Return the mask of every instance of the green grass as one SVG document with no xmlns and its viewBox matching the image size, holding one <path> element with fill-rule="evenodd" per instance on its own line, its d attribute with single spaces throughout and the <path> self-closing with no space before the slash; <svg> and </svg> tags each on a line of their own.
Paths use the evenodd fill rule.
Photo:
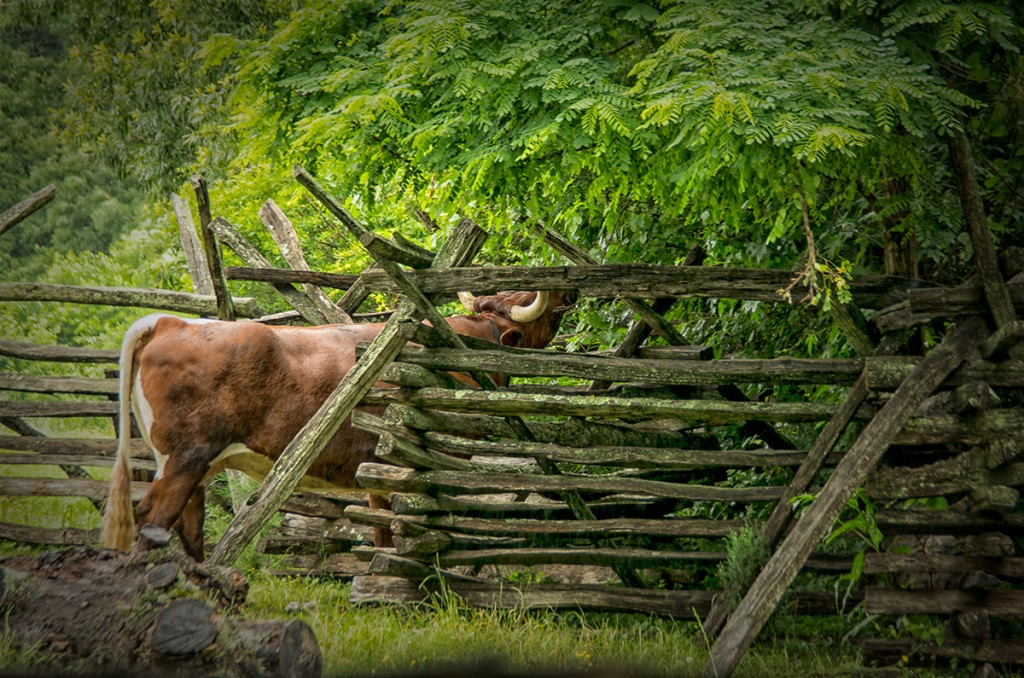
<svg viewBox="0 0 1024 678">
<path fill-rule="evenodd" d="M 507 670 L 528 674 L 540 671 L 610 671 L 612 675 L 675 676 L 699 675 L 707 656 L 707 646 L 698 624 L 643 615 L 469 608 L 454 595 L 438 597 L 429 603 L 416 606 L 355 606 L 348 603 L 349 586 L 311 578 L 274 578 L 255 574 L 244 614 L 256 618 L 279 617 L 290 602 L 300 609 L 288 615 L 306 620 L 319 640 L 328 675 L 344 676 L 400 673 L 406 671 L 496 664 Z M 848 675 L 859 668 L 860 660 L 855 648 L 830 640 L 820 645 L 792 640 L 776 640 L 756 647 L 741 664 L 738 676 Z"/>
</svg>

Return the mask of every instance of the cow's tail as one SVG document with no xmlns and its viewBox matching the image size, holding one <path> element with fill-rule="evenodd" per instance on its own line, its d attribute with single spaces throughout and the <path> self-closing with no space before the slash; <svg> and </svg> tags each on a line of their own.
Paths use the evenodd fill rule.
<svg viewBox="0 0 1024 678">
<path fill-rule="evenodd" d="M 135 349 L 139 339 L 151 331 L 159 315 L 150 315 L 134 323 L 125 334 L 120 353 L 118 402 L 118 445 L 115 463 L 109 486 L 107 501 L 103 517 L 100 539 L 104 547 L 125 550 L 130 550 L 135 536 L 135 523 L 131 492 L 132 475 L 130 449 L 131 430 L 130 406 L 132 387 Z"/>
</svg>

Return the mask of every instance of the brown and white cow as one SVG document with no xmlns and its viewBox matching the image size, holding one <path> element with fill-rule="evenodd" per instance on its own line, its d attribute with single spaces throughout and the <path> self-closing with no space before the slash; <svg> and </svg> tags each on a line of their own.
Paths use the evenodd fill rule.
<svg viewBox="0 0 1024 678">
<path fill-rule="evenodd" d="M 100 537 L 104 546 L 127 550 L 135 538 L 135 523 L 177 530 L 187 553 L 199 561 L 203 556 L 204 483 L 223 469 L 238 469 L 260 481 L 276 459 L 354 365 L 356 344 L 373 340 L 384 327 L 379 323 L 306 327 L 268 326 L 253 322 L 224 322 L 154 314 L 140 319 L 125 333 L 120 358 L 120 410 L 119 445 Z M 570 295 L 557 292 L 506 292 L 488 296 L 459 295 L 475 314 L 445 318 L 458 333 L 510 346 L 537 348 L 547 345 L 556 334 Z M 354 490 L 356 467 L 374 457 L 377 435 L 354 428 L 347 418 L 299 485 L 308 489 Z M 130 495 L 129 402 L 143 436 L 157 459 L 157 477 L 132 516 Z M 391 534 L 378 533 L 376 541 L 386 546 Z M 371 506 L 385 506 L 385 500 L 371 496 Z"/>
</svg>

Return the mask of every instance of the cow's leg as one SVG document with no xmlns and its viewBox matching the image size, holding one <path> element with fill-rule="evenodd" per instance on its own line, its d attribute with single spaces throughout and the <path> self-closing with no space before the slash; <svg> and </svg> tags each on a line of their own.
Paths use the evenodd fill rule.
<svg viewBox="0 0 1024 678">
<path fill-rule="evenodd" d="M 393 540 L 393 534 L 389 528 L 379 527 L 374 527 L 374 545 L 377 547 L 391 547 L 394 545 Z M 375 509 L 391 510 L 392 508 L 388 499 L 374 494 L 369 494 L 368 499 L 369 507 Z"/>
<path fill-rule="evenodd" d="M 167 463 L 160 478 L 155 480 L 146 496 L 141 500 L 136 510 L 136 524 L 141 528 L 149 524 L 168 530 L 175 526 L 200 484 L 204 474 L 202 470 L 185 467 L 177 463 L 176 457 L 171 457 Z"/>
<path fill-rule="evenodd" d="M 180 537 L 183 548 L 188 555 L 198 562 L 205 560 L 204 545 L 205 489 L 201 483 L 196 487 L 174 527 Z"/>
</svg>

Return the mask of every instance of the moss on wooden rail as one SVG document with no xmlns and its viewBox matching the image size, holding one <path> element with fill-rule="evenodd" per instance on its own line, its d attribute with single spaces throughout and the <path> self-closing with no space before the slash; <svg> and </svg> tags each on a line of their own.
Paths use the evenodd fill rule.
<svg viewBox="0 0 1024 678">
<path fill-rule="evenodd" d="M 607 265 L 550 266 L 458 267 L 441 272 L 429 269 L 407 272 L 409 279 L 425 294 L 454 298 L 457 292 L 467 289 L 479 294 L 508 289 L 578 290 L 582 296 L 607 299 L 623 297 L 650 298 L 673 297 L 700 297 L 725 298 L 782 303 L 786 301 L 779 293 L 780 289 L 788 287 L 798 275 L 792 271 L 691 266 L 667 266 L 643 264 L 612 264 Z M 909 286 L 921 283 L 891 276 L 857 275 L 849 285 L 856 303 L 863 308 L 881 308 L 905 299 Z M 258 277 L 261 281 L 283 283 L 309 283 L 346 289 L 354 284 L 351 276 L 329 275 L 306 271 L 232 269 L 228 274 L 235 279 Z M 361 279 L 371 289 L 392 293 L 399 291 L 396 283 L 383 271 L 370 270 L 362 274 Z M 792 298 L 802 297 L 806 287 L 799 285 L 792 291 Z"/>
<path fill-rule="evenodd" d="M 106 401 L 0 401 L 0 417 L 22 417 L 26 418 L 39 417 L 55 417 L 59 418 L 78 417 L 107 417 L 114 416 L 117 412 L 117 403 Z"/>
<path fill-rule="evenodd" d="M 1024 558 L 1000 556 L 972 556 L 918 553 L 908 554 L 886 553 L 870 553 L 865 557 L 864 574 L 920 572 L 964 573 L 974 571 L 982 571 L 996 576 L 1020 579 L 1024 579 Z"/>
<path fill-rule="evenodd" d="M 513 441 L 491 441 L 466 438 L 458 435 L 414 430 L 361 411 L 352 414 L 353 426 L 381 435 L 392 436 L 393 442 L 377 448 L 377 456 L 383 458 L 393 454 L 417 467 L 436 468 L 460 468 L 464 470 L 487 470 L 484 466 L 450 455 L 472 455 L 518 459 L 542 459 L 569 464 L 686 470 L 715 467 L 797 466 L 804 460 L 807 451 L 781 450 L 699 450 L 670 447 L 647 447 L 598 445 L 587 447 L 573 447 L 548 443 L 517 440 Z"/>
<path fill-rule="evenodd" d="M 20 283 L 0 283 L 0 301 L 31 301 L 58 302 L 110 306 L 122 306 L 188 313 L 207 316 L 217 316 L 217 305 L 215 297 L 208 295 L 199 295 L 182 292 L 139 288 L 86 286 L 24 282 Z M 233 298 L 236 311 L 240 317 L 257 318 L 263 313 L 252 298 Z"/>
<path fill-rule="evenodd" d="M 60 377 L 41 376 L 17 373 L 0 373 L 0 390 L 55 394 L 59 393 L 74 394 L 112 396 L 117 395 L 118 383 L 116 379 L 99 379 L 79 377 Z"/>
<path fill-rule="evenodd" d="M 670 616 L 676 619 L 692 619 L 702 617 L 709 609 L 714 591 L 677 591 L 628 589 L 596 585 L 536 585 L 521 589 L 505 584 L 455 581 L 446 581 L 444 586 L 471 606 L 528 609 L 582 609 L 641 612 Z M 431 591 L 438 593 L 441 585 L 438 581 L 420 583 L 397 577 L 367 576 L 355 578 L 349 599 L 353 604 L 370 603 L 419 602 L 427 599 Z"/>
<path fill-rule="evenodd" d="M 503 501 L 492 496 L 485 499 L 469 496 L 454 496 L 442 495 L 435 497 L 422 493 L 392 492 L 388 495 L 394 513 L 401 516 L 416 515 L 461 515 L 497 518 L 528 518 L 536 520 L 564 520 L 574 517 L 568 506 L 561 501 L 545 500 L 541 503 L 529 501 L 512 501 L 511 496 Z M 587 503 L 588 507 L 598 520 L 609 518 L 660 518 L 677 509 L 679 505 L 678 500 L 634 495 L 612 495 Z M 741 521 L 722 520 L 723 529 L 736 529 L 742 525 Z"/>
<path fill-rule="evenodd" d="M 55 478 L 9 478 L 0 477 L 0 496 L 19 496 L 84 497 L 90 499 L 101 500 L 106 498 L 108 482 L 98 480 Z M 136 481 L 131 484 L 132 497 L 134 501 L 141 500 L 151 484 Z"/>
<path fill-rule="evenodd" d="M 786 450 L 699 450 L 668 448 L 651 448 L 616 446 L 598 446 L 582 448 L 525 441 L 512 441 L 498 442 L 474 440 L 448 434 L 425 432 L 423 436 L 429 450 L 434 448 L 449 453 L 515 457 L 544 457 L 556 462 L 585 465 L 614 466 L 627 466 L 637 468 L 654 468 L 668 470 L 686 470 L 715 467 L 742 467 L 797 466 L 804 460 L 806 452 Z"/>
<path fill-rule="evenodd" d="M 616 518 L 594 521 L 546 519 L 542 520 L 514 518 L 504 519 L 467 517 L 455 515 L 439 515 L 435 516 L 402 516 L 397 519 L 427 529 L 452 531 L 476 535 L 528 537 L 535 536 L 560 536 L 570 538 L 629 536 L 640 534 L 647 536 L 674 538 L 687 538 L 696 537 L 719 538 L 727 536 L 739 528 L 738 522 L 725 520 Z M 353 523 L 382 527 L 388 527 L 397 516 L 391 511 L 356 506 L 345 508 L 345 514 Z"/>
<path fill-rule="evenodd" d="M 897 590 L 880 587 L 868 587 L 865 592 L 865 611 L 874 614 L 904 614 L 911 615 L 926 614 L 945 615 L 963 612 L 983 611 L 998 617 L 1024 617 L 1024 591 L 1000 589 L 986 590 Z"/>
<path fill-rule="evenodd" d="M 58 455 L 65 454 L 83 454 L 108 457 L 112 460 L 116 452 L 117 446 L 117 439 L 60 438 L 36 436 L 0 436 L 0 450 L 33 452 L 44 456 L 50 454 Z M 152 452 L 142 439 L 133 438 L 130 442 L 130 452 L 132 457 L 141 457 L 152 458 Z"/>
<path fill-rule="evenodd" d="M 1001 362 L 975 361 L 966 362 L 951 374 L 944 383 L 944 387 L 958 386 L 975 381 L 980 381 L 995 387 L 1011 387 L 1024 388 L 1024 362 L 1011 360 Z M 865 358 L 864 369 L 868 388 L 881 391 L 896 390 L 923 358 L 911 356 L 887 356 Z"/>
<path fill-rule="evenodd" d="M 913 418 L 908 421 L 892 440 L 895 445 L 923 445 L 956 442 L 978 445 L 1006 439 L 1011 440 L 1024 440 L 1024 409 L 1016 408 L 1005 408 L 984 411 L 966 415 L 946 414 Z"/>
<path fill-rule="evenodd" d="M 671 417 L 712 425 L 716 425 L 754 420 L 794 423 L 823 421 L 830 417 L 836 406 L 825 403 L 801 402 L 733 402 L 702 400 L 669 400 L 645 398 L 620 398 L 604 396 L 571 396 L 426 388 L 413 390 L 385 389 L 372 389 L 362 401 L 368 405 L 404 404 L 456 412 L 469 412 L 503 416 L 523 416 L 527 415 L 620 417 L 634 419 Z"/>
<path fill-rule="evenodd" d="M 637 568 L 675 568 L 697 565 L 713 565 L 726 559 L 725 552 L 681 551 L 672 551 L 632 548 L 549 548 L 514 548 L 470 549 L 446 551 L 436 554 L 437 562 L 443 567 L 492 564 L 530 566 L 546 564 L 567 564 L 607 566 L 622 565 Z"/>
<path fill-rule="evenodd" d="M 604 445 L 713 449 L 717 448 L 717 441 L 710 434 L 669 430 L 650 430 L 634 428 L 627 424 L 579 420 L 573 417 L 560 422 L 526 422 L 534 440 L 577 447 Z M 395 422 L 413 429 L 426 430 L 470 436 L 487 436 L 518 439 L 505 420 L 494 416 L 478 414 L 450 413 L 397 404 L 388 409 L 397 413 L 398 417 Z"/>
<path fill-rule="evenodd" d="M 430 471 L 420 472 L 382 464 L 364 463 L 359 468 L 356 478 L 359 485 L 375 493 L 397 491 L 460 494 L 478 494 L 512 492 L 551 492 L 580 491 L 610 493 L 635 493 L 686 500 L 741 502 L 778 500 L 782 493 L 782 487 L 747 487 L 739 488 L 692 485 L 618 477 L 580 476 L 559 475 L 469 474 L 456 471 Z"/>
<path fill-rule="evenodd" d="M 0 464 L 7 465 L 44 465 L 104 467 L 109 468 L 113 466 L 113 457 L 83 454 L 49 454 L 13 453 L 1 453 L 0 458 Z M 151 455 L 147 458 L 135 459 L 132 464 L 133 470 L 141 470 L 156 471 L 156 464 Z"/>
<path fill-rule="evenodd" d="M 461 351 L 452 349 L 406 347 L 396 360 L 437 370 L 466 371 L 472 369 L 518 376 L 549 377 L 561 376 L 592 380 L 627 381 L 673 385 L 714 386 L 739 383 L 851 384 L 862 371 L 863 361 L 854 359 L 808 359 L 778 358 L 765 360 L 741 359 L 706 361 L 685 361 L 658 359 L 639 360 L 623 358 L 553 353 L 513 353 L 496 350 Z"/>
<path fill-rule="evenodd" d="M 119 359 L 119 351 L 112 349 L 97 349 L 78 347 L 38 345 L 30 342 L 6 339 L 0 339 L 0 355 L 27 360 L 84 363 L 117 363 Z"/>
</svg>

